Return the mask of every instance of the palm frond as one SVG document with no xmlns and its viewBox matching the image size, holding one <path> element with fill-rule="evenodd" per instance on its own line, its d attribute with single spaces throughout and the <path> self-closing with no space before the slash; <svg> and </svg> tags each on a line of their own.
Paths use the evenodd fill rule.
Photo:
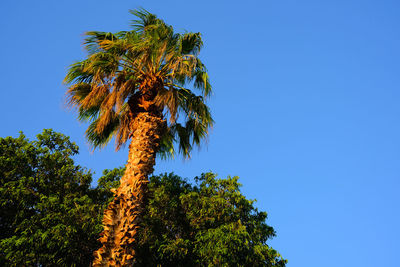
<svg viewBox="0 0 400 267">
<path fill-rule="evenodd" d="M 189 33 L 191 32 L 183 34 L 180 40 L 181 44 L 181 51 L 182 55 L 192 54 L 197 56 L 201 49 L 203 45 L 203 42 L 201 38 L 201 34 L 199 33 Z"/>
<path fill-rule="evenodd" d="M 129 12 L 136 17 L 138 18 L 136 19 L 131 21 L 131 27 L 132 27 L 134 31 L 142 33 L 146 30 L 146 28 L 157 25 L 160 21 L 157 17 L 156 15 L 152 14 L 146 10 L 142 8 L 141 8 L 134 10 L 130 10 Z"/>
<path fill-rule="evenodd" d="M 173 124 L 177 120 L 179 104 L 179 95 L 178 97 L 179 92 L 172 86 L 168 88 L 170 89 L 165 88 L 161 88 L 158 92 L 157 97 L 156 95 L 155 101 L 156 105 L 163 107 L 166 107 L 170 115 L 169 121 Z"/>
<path fill-rule="evenodd" d="M 82 83 L 91 83 L 93 76 L 93 74 L 85 70 L 85 66 L 88 62 L 88 60 L 84 60 L 82 61 L 73 63 L 70 67 L 66 76 L 63 81 L 65 84 Z"/>
<path fill-rule="evenodd" d="M 86 131 L 86 135 L 87 139 L 94 149 L 97 148 L 102 148 L 108 144 L 117 130 L 119 125 L 119 119 L 117 116 L 115 119 L 111 121 L 104 127 L 103 131 L 99 132 L 97 130 L 97 126 L 99 122 L 99 119 L 94 120 L 89 126 L 87 130 Z"/>
<path fill-rule="evenodd" d="M 165 132 L 160 141 L 160 147 L 158 153 L 159 156 L 163 159 L 173 158 L 175 154 L 174 144 L 176 141 L 175 135 L 171 129 L 172 128 L 168 128 Z"/>
<path fill-rule="evenodd" d="M 84 42 L 84 46 L 89 55 L 91 55 L 104 51 L 104 50 L 101 44 L 105 41 L 110 40 L 108 41 L 112 41 L 118 39 L 118 37 L 112 33 L 108 32 L 91 31 L 85 33 L 86 37 Z"/>
<path fill-rule="evenodd" d="M 125 103 L 121 110 L 119 118 L 119 125 L 118 129 L 116 133 L 116 149 L 117 151 L 124 146 L 132 133 L 133 128 L 132 130 L 131 123 L 132 125 L 132 119 L 129 112 L 129 108 L 127 103 Z"/>
<path fill-rule="evenodd" d="M 198 57 L 203 44 L 201 33 L 175 33 L 173 28 L 155 15 L 143 9 L 129 11 L 137 18 L 131 22 L 132 30 L 113 33 L 96 31 L 87 32 L 84 42 L 84 46 L 88 54 L 87 58 L 71 65 L 63 82 L 69 87 L 67 94 L 67 105 L 78 108 L 78 120 L 91 122 L 85 134 L 94 147 L 102 147 L 115 135 L 116 146 L 117 150 L 123 146 L 134 133 L 133 122 L 139 112 L 152 112 L 158 110 L 155 114 L 164 114 L 168 126 L 162 136 L 158 153 L 165 156 L 172 155 L 176 152 L 174 145 L 179 147 L 178 151 L 189 157 L 191 150 L 207 137 L 209 128 L 213 126 L 213 120 L 205 100 L 212 90 L 207 70 L 205 66 Z M 198 89 L 199 95 L 195 94 L 191 89 Z"/>
</svg>

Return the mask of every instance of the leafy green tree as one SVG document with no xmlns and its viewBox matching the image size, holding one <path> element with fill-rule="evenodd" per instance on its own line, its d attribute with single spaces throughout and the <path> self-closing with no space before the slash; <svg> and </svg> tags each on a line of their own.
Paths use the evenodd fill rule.
<svg viewBox="0 0 400 267">
<path fill-rule="evenodd" d="M 285 266 L 286 261 L 273 249 L 266 245 L 266 241 L 276 235 L 273 228 L 264 223 L 268 215 L 264 212 L 259 212 L 254 206 L 254 201 L 246 199 L 241 193 L 237 177 L 222 179 L 216 179 L 216 174 L 207 173 L 195 178 L 196 185 L 192 185 L 181 178 L 173 174 L 152 177 L 149 186 L 151 196 L 146 210 L 145 225 L 140 234 L 140 250 L 141 256 L 138 266 L 154 266 L 158 264 L 162 266 Z"/>
<path fill-rule="evenodd" d="M 38 135 L 36 141 L 31 142 L 21 133 L 18 138 L 0 138 L 0 265 L 21 266 L 87 266 L 91 263 L 93 250 L 98 244 L 97 238 L 102 228 L 99 222 L 101 218 L 101 212 L 104 204 L 99 202 L 90 188 L 91 174 L 79 166 L 75 165 L 72 156 L 78 153 L 78 147 L 65 136 L 50 130 L 44 130 L 42 134 Z"/>
<path fill-rule="evenodd" d="M 113 198 L 112 190 L 118 187 L 125 168 L 104 170 L 95 188 L 90 187 L 91 173 L 74 163 L 72 157 L 78 153 L 78 147 L 65 136 L 50 130 L 44 130 L 35 141 L 30 141 L 22 134 L 16 138 L 0 138 L 0 266 L 89 266 L 93 260 L 93 251 L 100 247 L 101 243 L 96 240 L 102 228 L 101 222 L 104 209 Z M 217 179 L 215 174 L 208 173 L 196 178 L 194 186 L 173 173 L 150 177 L 148 204 L 143 212 L 143 227 L 139 228 L 136 261 L 135 266 L 285 266 L 286 261 L 273 249 L 267 245 L 267 241 L 275 235 L 274 229 L 265 223 L 267 216 L 265 212 L 259 212 L 254 206 L 254 201 L 246 199 L 241 193 L 238 178 Z"/>
<path fill-rule="evenodd" d="M 274 229 L 266 224 L 267 213 L 258 211 L 254 206 L 254 200 L 248 200 L 241 194 L 237 176 L 219 180 L 214 173 L 207 173 L 195 178 L 195 185 L 188 183 L 185 179 L 173 174 L 167 174 L 151 177 L 149 184 L 149 201 L 144 212 L 144 227 L 140 228 L 138 235 L 137 260 L 135 266 L 276 266 L 283 267 L 287 261 L 281 257 L 278 252 L 265 243 L 276 234 Z M 107 170 L 99 182 L 114 186 L 124 171 L 120 168 L 112 171 Z"/>
<path fill-rule="evenodd" d="M 110 265 L 121 266 L 130 265 L 134 260 L 137 230 L 140 225 L 142 211 L 145 207 L 148 177 L 153 171 L 156 154 L 173 155 L 175 141 L 179 146 L 179 152 L 188 157 L 193 146 L 199 144 L 206 137 L 213 121 L 204 99 L 211 93 L 211 87 L 205 66 L 198 57 L 203 44 L 200 33 L 187 32 L 182 34 L 174 32 L 174 28 L 144 9 L 130 12 L 138 18 L 132 22 L 132 30 L 114 33 L 96 32 L 87 32 L 85 44 L 88 54 L 88 58 L 71 66 L 65 80 L 68 87 L 69 104 L 78 108 L 80 120 L 91 122 L 87 130 L 87 137 L 94 147 L 102 147 L 115 136 L 117 150 L 130 140 L 128 161 L 125 174 L 121 179 L 120 187 L 115 190 L 115 198 L 104 213 L 104 230 L 100 240 L 104 245 L 96 253 L 95 266 Z"/>
</svg>

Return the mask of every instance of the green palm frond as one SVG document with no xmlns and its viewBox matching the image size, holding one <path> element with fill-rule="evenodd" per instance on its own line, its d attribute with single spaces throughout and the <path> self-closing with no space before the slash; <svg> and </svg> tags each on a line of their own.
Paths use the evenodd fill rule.
<svg viewBox="0 0 400 267">
<path fill-rule="evenodd" d="M 140 32 L 142 33 L 146 28 L 147 27 L 153 27 L 161 22 L 157 17 L 155 14 L 152 14 L 146 10 L 142 8 L 140 8 L 136 10 L 130 10 L 129 12 L 136 17 L 138 18 L 136 19 L 131 21 L 131 27 L 132 27 L 134 31 Z"/>
<path fill-rule="evenodd" d="M 99 119 L 94 120 L 89 126 L 87 130 L 86 131 L 86 135 L 87 139 L 91 145 L 95 148 L 101 148 L 105 146 L 112 138 L 116 131 L 118 127 L 119 122 L 118 118 L 114 118 L 114 120 L 109 123 L 100 134 L 97 130 L 96 131 L 99 121 Z"/>
<path fill-rule="evenodd" d="M 197 56 L 201 49 L 203 45 L 203 44 L 200 33 L 185 33 L 185 34 L 181 36 L 180 40 L 181 52 L 183 55 L 190 54 Z"/>
</svg>

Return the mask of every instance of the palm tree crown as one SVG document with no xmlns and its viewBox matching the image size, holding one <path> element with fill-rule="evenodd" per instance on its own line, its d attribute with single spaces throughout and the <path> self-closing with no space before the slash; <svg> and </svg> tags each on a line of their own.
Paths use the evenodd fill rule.
<svg viewBox="0 0 400 267">
<path fill-rule="evenodd" d="M 174 33 L 173 28 L 154 15 L 142 9 L 130 12 L 138 18 L 132 22 L 132 31 L 124 31 L 115 33 L 97 32 L 87 32 L 84 45 L 88 53 L 87 59 L 72 64 L 64 81 L 68 86 L 67 96 L 69 105 L 78 108 L 79 120 L 91 122 L 86 132 L 87 138 L 94 148 L 105 146 L 115 135 L 117 151 L 131 138 L 135 130 L 134 118 L 143 111 L 164 119 L 167 125 L 160 139 L 160 145 L 157 152 L 163 156 L 174 155 L 174 142 L 179 143 L 179 151 L 189 158 L 193 145 L 199 145 L 201 140 L 206 137 L 213 122 L 209 109 L 205 103 L 205 98 L 211 94 L 211 87 L 206 68 L 198 57 L 200 51 L 203 44 L 200 33 Z M 199 96 L 186 87 L 198 89 Z"/>
</svg>

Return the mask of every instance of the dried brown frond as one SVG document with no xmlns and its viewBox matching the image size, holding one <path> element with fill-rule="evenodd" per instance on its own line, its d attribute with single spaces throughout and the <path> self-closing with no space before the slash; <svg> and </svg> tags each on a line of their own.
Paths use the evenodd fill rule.
<svg viewBox="0 0 400 267">
<path fill-rule="evenodd" d="M 114 40 L 110 40 L 104 39 L 106 40 L 102 40 L 98 42 L 99 46 L 103 49 L 106 50 L 112 47 L 115 43 L 115 41 Z"/>
<path fill-rule="evenodd" d="M 108 109 L 106 110 L 102 110 L 101 114 L 100 114 L 98 122 L 97 122 L 95 131 L 99 134 L 102 134 L 105 129 L 112 121 L 116 119 L 116 115 L 114 111 L 112 109 Z"/>
<path fill-rule="evenodd" d="M 116 151 L 118 151 L 126 142 L 130 137 L 130 135 L 133 131 L 132 126 L 131 128 L 132 120 L 130 114 L 128 110 L 127 110 L 121 114 L 119 120 L 120 118 L 120 123 L 116 136 Z"/>
<path fill-rule="evenodd" d="M 101 110 L 112 110 L 114 107 L 115 106 L 118 94 L 119 93 L 114 90 L 112 92 L 108 94 L 104 100 L 102 101 L 101 106 Z"/>
<path fill-rule="evenodd" d="M 91 86 L 89 84 L 83 83 L 78 83 L 70 86 L 67 91 L 65 95 L 66 96 L 66 100 L 65 102 L 67 106 L 73 108 L 79 106 L 80 106 L 82 100 L 90 91 Z"/>
<path fill-rule="evenodd" d="M 92 85 L 90 93 L 83 99 L 80 102 L 80 106 L 81 106 L 86 109 L 97 105 L 109 94 L 109 90 L 108 85 L 104 85 L 94 86 Z"/>
<path fill-rule="evenodd" d="M 136 81 L 133 79 L 129 79 L 121 85 L 118 89 L 119 89 L 116 100 L 116 109 L 118 113 L 122 108 L 129 94 L 134 92 L 136 84 Z"/>
<path fill-rule="evenodd" d="M 155 99 L 155 104 L 160 107 L 164 107 L 165 106 L 167 107 L 170 114 L 170 122 L 174 124 L 177 118 L 178 100 L 178 95 L 176 90 L 172 87 L 170 87 L 170 89 L 163 88 L 159 90 L 157 95 Z"/>
</svg>

